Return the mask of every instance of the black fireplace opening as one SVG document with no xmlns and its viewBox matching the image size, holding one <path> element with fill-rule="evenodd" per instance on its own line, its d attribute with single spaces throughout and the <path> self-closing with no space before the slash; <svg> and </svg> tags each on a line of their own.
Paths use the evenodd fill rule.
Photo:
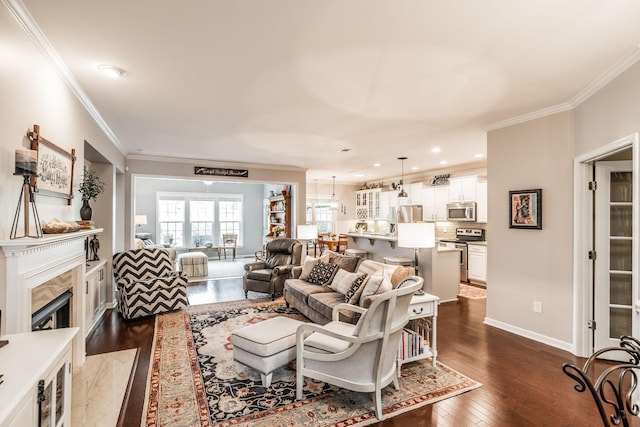
<svg viewBox="0 0 640 427">
<path fill-rule="evenodd" d="M 67 290 L 33 314 L 31 323 L 32 331 L 36 331 L 63 328 L 69 327 L 71 321 L 70 317 L 71 313 L 70 307 L 71 303 L 71 299 L 73 294 L 71 290 Z"/>
</svg>

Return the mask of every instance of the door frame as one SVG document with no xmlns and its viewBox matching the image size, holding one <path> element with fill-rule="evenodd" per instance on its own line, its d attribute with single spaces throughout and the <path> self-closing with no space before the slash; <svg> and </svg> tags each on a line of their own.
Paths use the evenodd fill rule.
<svg viewBox="0 0 640 427">
<path fill-rule="evenodd" d="M 638 316 L 640 309 L 640 302 L 637 298 L 638 294 L 638 245 L 640 241 L 640 213 L 638 207 L 640 200 L 640 152 L 639 133 L 634 133 L 579 156 L 574 159 L 574 204 L 573 287 L 573 354 L 582 357 L 589 357 L 592 352 L 593 342 L 591 330 L 587 327 L 587 323 L 593 316 L 591 312 L 592 302 L 592 289 L 593 272 L 587 254 L 592 249 L 593 233 L 592 223 L 593 211 L 591 200 L 592 195 L 587 185 L 592 179 L 592 162 L 628 148 L 632 147 L 633 194 L 633 231 L 632 245 L 634 253 L 632 259 L 632 286 L 634 297 L 634 315 Z M 633 335 L 639 336 L 639 322 L 635 321 Z"/>
</svg>

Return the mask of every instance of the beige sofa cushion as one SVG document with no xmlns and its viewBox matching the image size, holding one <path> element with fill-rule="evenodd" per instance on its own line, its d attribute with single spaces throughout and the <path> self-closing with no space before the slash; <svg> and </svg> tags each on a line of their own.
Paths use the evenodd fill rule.
<svg viewBox="0 0 640 427">
<path fill-rule="evenodd" d="M 344 295 L 346 294 L 354 281 L 361 275 L 357 273 L 352 273 L 340 268 L 336 273 L 332 281 L 329 285 L 330 288 Z"/>
<path fill-rule="evenodd" d="M 300 274 L 299 278 L 303 280 L 307 280 L 313 268 L 317 263 L 317 262 L 321 260 L 324 262 L 329 262 L 329 258 L 328 254 L 327 256 L 323 256 L 316 258 L 309 256 L 305 257 L 302 268 L 302 272 Z"/>
</svg>

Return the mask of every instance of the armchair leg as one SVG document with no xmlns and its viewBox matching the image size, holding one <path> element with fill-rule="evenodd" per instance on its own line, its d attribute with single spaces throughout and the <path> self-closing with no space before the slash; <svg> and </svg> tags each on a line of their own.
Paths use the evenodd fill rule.
<svg viewBox="0 0 640 427">
<path fill-rule="evenodd" d="M 383 416 L 382 412 L 381 403 L 381 391 L 382 390 L 378 389 L 374 392 L 374 397 L 375 411 L 376 417 L 378 420 L 382 420 L 382 416 Z"/>
<path fill-rule="evenodd" d="M 300 371 L 297 372 L 296 389 L 296 400 L 301 400 L 303 396 L 303 391 L 304 379 Z"/>
</svg>

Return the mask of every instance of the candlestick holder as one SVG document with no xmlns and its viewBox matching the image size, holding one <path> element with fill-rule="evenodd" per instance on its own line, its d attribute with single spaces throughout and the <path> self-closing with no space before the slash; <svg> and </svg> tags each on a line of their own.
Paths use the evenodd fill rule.
<svg viewBox="0 0 640 427">
<path fill-rule="evenodd" d="M 15 173 L 13 175 L 18 175 L 23 177 L 23 183 L 19 199 L 10 234 L 10 239 L 16 239 L 26 237 L 42 238 L 43 234 L 37 209 L 35 202 L 35 196 L 29 180 L 33 174 Z M 29 205 L 32 211 L 36 234 L 31 236 Z M 21 216 L 22 205 L 24 205 L 23 216 L 23 223 L 24 227 L 22 235 L 17 235 Z"/>
</svg>

